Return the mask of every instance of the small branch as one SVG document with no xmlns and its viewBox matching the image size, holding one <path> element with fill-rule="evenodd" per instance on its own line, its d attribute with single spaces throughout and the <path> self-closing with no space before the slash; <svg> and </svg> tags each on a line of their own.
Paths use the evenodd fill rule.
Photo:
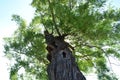
<svg viewBox="0 0 120 80">
<path fill-rule="evenodd" d="M 120 66 L 120 64 L 110 63 L 116 66 Z"/>
<path fill-rule="evenodd" d="M 108 55 L 105 53 L 106 56 L 111 67 L 111 71 L 114 73 L 112 66 L 112 64 L 110 60 Z"/>
<path fill-rule="evenodd" d="M 53 22 L 56 30 L 59 36 L 61 36 L 61 35 L 58 28 L 57 29 L 57 24 L 56 24 L 54 12 L 53 13 L 53 8 L 50 6 L 51 4 L 50 0 L 48 0 L 49 5 L 52 17 Z"/>
</svg>

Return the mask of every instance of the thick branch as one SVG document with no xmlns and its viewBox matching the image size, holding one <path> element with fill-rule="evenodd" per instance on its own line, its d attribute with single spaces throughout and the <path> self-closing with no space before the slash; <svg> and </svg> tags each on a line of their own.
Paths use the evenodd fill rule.
<svg viewBox="0 0 120 80">
<path fill-rule="evenodd" d="M 50 9 L 53 22 L 56 30 L 59 36 L 61 36 L 61 35 L 58 28 L 57 29 L 57 25 L 55 20 L 55 16 L 53 10 L 54 9 L 50 6 L 51 4 L 50 0 L 48 0 L 49 5 Z"/>
</svg>

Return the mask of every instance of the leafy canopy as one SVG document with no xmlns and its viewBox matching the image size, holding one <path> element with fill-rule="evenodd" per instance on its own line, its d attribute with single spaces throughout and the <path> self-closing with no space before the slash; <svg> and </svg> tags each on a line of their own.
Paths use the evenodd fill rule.
<svg viewBox="0 0 120 80">
<path fill-rule="evenodd" d="M 57 28 L 61 34 L 68 34 L 67 38 L 66 39 L 70 44 L 74 46 L 75 50 L 73 53 L 75 55 L 78 65 L 81 70 L 82 71 L 86 73 L 94 71 L 97 75 L 99 80 L 117 80 L 117 79 L 111 71 L 111 69 L 106 65 L 108 61 L 111 65 L 109 58 L 109 56 L 113 56 L 119 59 L 120 57 L 119 49 L 120 49 L 119 41 L 120 37 L 120 27 L 119 23 L 120 15 L 120 10 L 115 10 L 111 7 L 107 8 L 109 9 L 103 9 L 105 8 L 106 0 L 33 0 L 31 4 L 36 10 L 35 15 L 30 24 L 26 26 L 26 23 L 24 19 L 17 15 L 13 15 L 13 19 L 12 20 L 16 21 L 19 27 L 15 32 L 15 33 L 12 37 L 6 38 L 5 37 L 6 44 L 4 45 L 5 49 L 5 53 L 7 57 L 13 61 L 15 63 L 11 65 L 10 70 L 10 78 L 11 80 L 24 79 L 29 78 L 29 80 L 45 80 L 47 79 L 46 68 L 47 64 L 49 63 L 46 58 L 47 53 L 45 49 L 45 42 L 44 38 L 43 29 L 47 29 L 55 35 L 59 35 L 58 34 Z M 26 76 L 23 75 L 18 73 L 21 68 L 24 68 Z"/>
</svg>

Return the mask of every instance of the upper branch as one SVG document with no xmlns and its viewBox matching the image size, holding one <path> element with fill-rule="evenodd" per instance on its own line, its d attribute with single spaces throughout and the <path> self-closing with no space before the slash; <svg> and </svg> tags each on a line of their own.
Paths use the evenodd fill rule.
<svg viewBox="0 0 120 80">
<path fill-rule="evenodd" d="M 56 30 L 59 36 L 61 36 L 61 35 L 58 28 L 57 27 L 56 21 L 55 20 L 55 16 L 53 10 L 52 6 L 51 8 L 51 4 L 50 0 L 48 0 L 49 5 L 50 9 L 53 22 Z"/>
</svg>

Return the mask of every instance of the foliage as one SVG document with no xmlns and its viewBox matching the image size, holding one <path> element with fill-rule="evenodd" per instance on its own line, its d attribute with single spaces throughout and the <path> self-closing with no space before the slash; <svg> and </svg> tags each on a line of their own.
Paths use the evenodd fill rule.
<svg viewBox="0 0 120 80">
<path fill-rule="evenodd" d="M 56 36 L 58 32 L 57 33 L 56 27 L 58 28 L 61 34 L 69 34 L 66 39 L 66 40 L 70 42 L 70 44 L 74 46 L 75 48 L 74 54 L 79 67 L 84 73 L 90 72 L 95 69 L 95 73 L 99 74 L 98 75 L 98 79 L 101 80 L 116 80 L 118 79 L 114 77 L 114 75 L 108 67 L 107 64 L 109 56 L 113 55 L 114 57 L 119 58 L 120 58 L 119 47 L 120 47 L 119 42 L 120 44 L 119 38 L 120 40 L 120 27 L 119 23 L 120 15 L 120 10 L 115 10 L 111 7 L 105 10 L 105 8 L 104 10 L 106 0 L 53 0 L 34 0 L 31 4 L 32 6 L 36 8 L 35 16 L 32 20 L 32 21 L 28 27 L 25 23 L 25 20 L 20 17 L 21 16 L 15 15 L 13 16 L 13 20 L 17 23 L 19 27 L 15 32 L 14 36 L 9 38 L 5 38 L 6 44 L 4 45 L 5 49 L 6 56 L 8 56 L 12 61 L 13 59 L 14 63 L 11 67 L 11 74 L 10 76 L 11 80 L 16 80 L 18 73 L 19 69 L 24 66 L 25 71 L 30 74 L 28 75 L 30 80 L 31 79 L 33 78 L 29 76 L 30 75 L 34 76 L 35 79 L 46 80 L 47 78 L 46 71 L 46 67 L 48 63 L 46 59 L 46 55 L 47 53 L 45 49 L 45 42 L 43 32 L 42 30 L 45 28 L 52 32 L 53 31 Z"/>
</svg>

